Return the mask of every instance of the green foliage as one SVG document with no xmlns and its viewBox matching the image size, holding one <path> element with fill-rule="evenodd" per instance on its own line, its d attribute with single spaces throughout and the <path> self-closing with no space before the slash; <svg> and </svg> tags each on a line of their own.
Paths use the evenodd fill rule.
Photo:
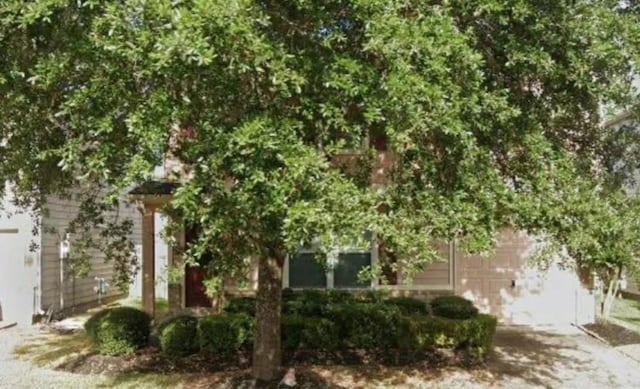
<svg viewBox="0 0 640 389">
<path fill-rule="evenodd" d="M 449 296 L 440 296 L 433 299 L 430 302 L 432 313 L 436 316 L 452 319 L 469 319 L 476 316 L 478 313 L 478 309 L 474 306 L 472 302 L 460 296 L 451 295 Z"/>
<path fill-rule="evenodd" d="M 440 3 L 381 1 L 349 2 L 247 2 L 235 8 L 219 0 L 205 7 L 202 2 L 67 2 L 3 0 L 0 18 L 0 51 L 6 54 L 0 66 L 0 155 L 0 181 L 13 182 L 17 203 L 42 212 L 46 195 L 69 195 L 69 187 L 86 187 L 79 199 L 84 204 L 77 225 L 100 228 L 124 282 L 132 259 L 120 228 L 103 219 L 124 189 L 149 177 L 167 154 L 186 166 L 173 174 L 189 180 L 176 192 L 169 211 L 181 213 L 183 223 L 199 223 L 205 232 L 187 253 L 193 258 L 208 249 L 215 258 L 212 274 L 240 274 L 247 266 L 244 259 L 270 246 L 281 258 L 317 238 L 323 253 L 369 229 L 394 252 L 407 277 L 438 257 L 427 238 L 460 238 L 466 247 L 477 252 L 491 247 L 495 233 L 508 222 L 527 228 L 537 212 L 568 215 L 572 209 L 557 210 L 545 201 L 559 165 L 566 163 L 575 167 L 567 176 L 598 183 L 604 153 L 598 106 L 628 106 L 634 95 L 629 78 L 638 70 L 639 25 L 637 12 L 622 12 L 617 2 L 580 1 L 547 3 L 485 0 Z M 348 158 L 358 169 L 339 163 L 339 156 L 371 136 L 383 139 L 389 151 L 398 156 L 385 172 L 388 178 L 384 192 L 374 193 L 368 189 L 375 159 L 371 152 Z M 557 186 L 558 200 L 571 195 L 572 185 Z M 537 219 L 542 229 L 553 226 L 550 220 Z"/>
<path fill-rule="evenodd" d="M 198 319 L 194 317 L 185 315 L 172 318 L 166 322 L 161 324 L 158 329 L 158 335 L 163 353 L 169 356 L 185 356 L 197 353 L 199 351 L 198 326 Z"/>
<path fill-rule="evenodd" d="M 407 317 L 402 321 L 398 342 L 401 348 L 412 351 L 423 350 L 432 350 L 438 348 L 461 350 L 473 361 L 483 359 L 490 351 L 497 324 L 496 317 L 480 314 L 470 319 L 459 320 L 436 317 L 428 317 L 416 315 Z"/>
<path fill-rule="evenodd" d="M 391 348 L 396 347 L 400 321 L 402 316 L 400 309 L 393 305 L 369 303 L 347 303 L 345 304 L 332 304 L 327 308 L 326 318 L 334 323 L 338 329 L 341 340 L 346 348 L 367 349 L 367 350 Z"/>
<path fill-rule="evenodd" d="M 223 310 L 224 312 L 232 314 L 245 314 L 251 317 L 254 317 L 256 313 L 256 301 L 255 297 L 230 297 L 225 303 Z"/>
<path fill-rule="evenodd" d="M 331 320 L 314 317 L 306 317 L 294 314 L 292 315 L 286 315 L 283 317 L 282 332 L 282 345 L 284 350 L 298 350 L 302 349 L 311 350 L 334 350 L 338 348 L 341 343 L 336 325 Z"/>
<path fill-rule="evenodd" d="M 149 315 L 144 312 L 134 308 L 128 307 L 119 307 L 101 311 L 92 316 L 85 324 L 85 329 L 92 343 L 101 354 L 108 355 L 117 355 L 130 354 L 141 348 L 147 346 L 150 333 L 150 325 L 151 319 Z"/>
<path fill-rule="evenodd" d="M 283 313 L 288 314 L 299 315 L 307 317 L 322 317 L 326 311 L 326 308 L 330 301 L 330 297 L 328 293 L 324 291 L 308 290 L 305 290 L 296 292 L 283 303 Z"/>
<path fill-rule="evenodd" d="M 206 354 L 228 353 L 236 351 L 250 346 L 253 338 L 254 319 L 244 314 L 221 314 L 219 315 L 205 317 L 200 319 L 198 325 L 198 334 L 200 351 Z"/>
<path fill-rule="evenodd" d="M 401 312 L 406 315 L 419 314 L 426 315 L 428 314 L 428 310 L 426 302 L 415 298 L 407 297 L 394 297 L 386 300 L 385 303 L 398 307 Z"/>
<path fill-rule="evenodd" d="M 187 264 L 208 252 L 215 259 L 208 270 L 217 277 L 245 274 L 252 256 L 276 258 L 280 264 L 301 247 L 315 243 L 324 262 L 336 248 L 351 245 L 363 231 L 372 231 L 388 253 L 379 259 L 408 278 L 439 257 L 431 241 L 457 239 L 463 248 L 476 252 L 490 250 L 495 236 L 506 224 L 547 236 L 583 263 L 605 273 L 635 255 L 639 229 L 626 226 L 636 212 L 618 187 L 609 188 L 604 161 L 617 160 L 604 145 L 610 130 L 601 128 L 601 106 L 630 107 L 637 97 L 630 80 L 640 67 L 640 22 L 635 7 L 624 10 L 619 1 L 452 0 L 445 2 L 378 0 L 348 1 L 199 1 L 0 1 L 0 182 L 9 182 L 17 205 L 32 208 L 36 219 L 46 212 L 45 200 L 51 196 L 74 197 L 82 203 L 75 225 L 76 235 L 91 239 L 90 229 L 102 231 L 91 244 L 113 260 L 118 285 L 126 285 L 136 262 L 128 237 L 131 225 L 117 217 L 117 200 L 124 190 L 149 178 L 166 156 L 183 164 L 171 177 L 182 184 L 164 211 L 181 217 L 169 225 L 167 237 L 184 223 L 201 225 L 203 233 L 187 248 Z M 379 159 L 372 150 L 353 151 L 381 138 L 388 152 Z M 79 263 L 74 270 L 87 272 Z"/>
</svg>

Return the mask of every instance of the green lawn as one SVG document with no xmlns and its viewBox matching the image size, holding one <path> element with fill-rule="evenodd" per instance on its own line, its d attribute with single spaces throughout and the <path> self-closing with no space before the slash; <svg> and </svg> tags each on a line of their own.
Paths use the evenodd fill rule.
<svg viewBox="0 0 640 389">
<path fill-rule="evenodd" d="M 168 300 L 161 298 L 157 298 L 155 302 L 155 309 L 157 317 L 161 317 L 167 314 L 168 310 Z M 118 301 L 118 305 L 134 307 L 135 308 L 142 309 L 142 300 L 139 298 L 126 298 L 126 299 Z"/>
<path fill-rule="evenodd" d="M 619 299 L 617 298 L 614 303 L 611 314 L 611 321 L 615 323 L 637 332 L 640 333 L 640 302 L 638 301 L 627 299 Z"/>
</svg>

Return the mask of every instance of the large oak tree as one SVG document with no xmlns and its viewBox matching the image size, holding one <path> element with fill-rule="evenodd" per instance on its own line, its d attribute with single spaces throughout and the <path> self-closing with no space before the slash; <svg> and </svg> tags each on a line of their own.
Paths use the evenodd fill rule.
<svg viewBox="0 0 640 389">
<path fill-rule="evenodd" d="M 259 257 L 257 326 L 254 353 L 254 375 L 260 379 L 274 379 L 280 364 L 280 293 L 284 259 L 315 239 L 322 258 L 330 257 L 334 247 L 358 240 L 364 230 L 372 231 L 384 250 L 381 267 L 415 270 L 436 258 L 429 243 L 435 239 L 460 239 L 470 251 L 489 249 L 496 231 L 508 224 L 553 237 L 564 245 L 576 243 L 578 221 L 586 219 L 583 200 L 594 196 L 607 202 L 603 162 L 608 156 L 601 106 L 628 106 L 632 101 L 631 75 L 637 70 L 640 37 L 637 12 L 624 12 L 624 1 L 559 0 L 294 0 L 290 1 L 210 0 L 0 0 L 0 180 L 12 183 L 17 203 L 41 211 L 46 196 L 66 194 L 74 187 L 93 188 L 82 195 L 86 211 L 82 222 L 104 227 L 101 215 L 126 188 L 147 179 L 168 154 L 188 167 L 169 209 L 185 223 L 197 224 L 202 232 L 188 253 L 194 258 L 208 250 L 214 257 L 215 274 L 236 274 L 246 269 L 248 256 Z M 371 170 L 380 167 L 369 143 L 388 150 L 384 187 L 370 185 Z M 127 229 L 110 226 L 122 235 Z"/>
</svg>

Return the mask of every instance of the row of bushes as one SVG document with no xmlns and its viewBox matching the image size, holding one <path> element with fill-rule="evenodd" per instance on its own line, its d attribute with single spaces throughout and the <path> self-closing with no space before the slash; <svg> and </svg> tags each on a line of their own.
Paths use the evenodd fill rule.
<svg viewBox="0 0 640 389">
<path fill-rule="evenodd" d="M 337 351 L 356 349 L 369 351 L 384 350 L 428 351 L 439 348 L 460 350 L 475 358 L 482 358 L 490 349 L 497 322 L 493 316 L 480 314 L 470 319 L 461 320 L 417 315 L 402 315 L 397 309 L 391 308 L 382 309 L 374 303 L 355 307 L 350 303 L 333 307 L 335 311 L 332 319 L 291 315 L 284 315 L 282 323 L 282 348 L 288 351 L 308 350 Z M 223 314 L 197 319 L 187 316 L 178 317 L 172 320 L 159 331 L 160 344 L 164 352 L 168 355 L 182 356 L 200 352 L 204 354 L 228 353 L 243 349 L 250 349 L 252 344 L 254 319 L 244 314 Z"/>
<path fill-rule="evenodd" d="M 435 316 L 429 316 L 427 306 L 424 302 L 409 298 L 381 299 L 347 297 L 341 301 L 333 296 L 310 293 L 287 296 L 282 323 L 282 348 L 288 351 L 307 350 L 342 351 L 351 349 L 378 350 L 426 351 L 436 348 L 463 350 L 475 357 L 482 357 L 490 348 L 496 324 L 495 317 L 480 315 L 469 301 L 456 297 L 437 298 L 429 305 Z M 183 356 L 196 353 L 217 354 L 250 348 L 253 340 L 254 317 L 247 314 L 255 310 L 255 301 L 245 298 L 231 300 L 224 314 L 199 318 L 188 316 L 179 316 L 161 324 L 158 329 L 158 336 L 163 353 L 173 356 Z M 100 312 L 92 317 L 84 327 L 100 353 L 111 355 L 130 353 L 148 344 L 150 329 L 150 317 L 143 312 L 132 308 L 123 307 Z"/>
<path fill-rule="evenodd" d="M 387 297 L 383 292 L 369 291 L 361 295 L 357 295 L 347 291 L 329 291 L 307 290 L 294 292 L 287 289 L 283 294 L 283 315 L 298 315 L 306 317 L 325 317 L 330 314 L 331 307 L 337 303 L 342 304 L 364 304 L 373 303 L 397 307 L 402 314 L 409 315 L 417 314 L 426 315 L 430 312 L 435 316 L 453 319 L 469 319 L 478 314 L 478 310 L 470 301 L 458 296 L 451 295 L 436 297 L 430 301 L 429 306 L 424 301 L 409 297 Z M 224 312 L 234 314 L 241 313 L 254 317 L 256 310 L 256 300 L 252 297 L 231 298 L 225 305 Z"/>
</svg>

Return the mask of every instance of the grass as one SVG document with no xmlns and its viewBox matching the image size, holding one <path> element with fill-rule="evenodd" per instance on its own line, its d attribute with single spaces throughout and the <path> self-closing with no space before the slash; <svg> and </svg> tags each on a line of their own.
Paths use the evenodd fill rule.
<svg viewBox="0 0 640 389">
<path fill-rule="evenodd" d="M 155 313 L 157 317 L 163 317 L 169 312 L 168 299 L 156 298 L 155 303 Z M 117 305 L 133 307 L 133 308 L 142 309 L 142 300 L 139 298 L 129 298 L 122 300 L 118 300 Z"/>
<path fill-rule="evenodd" d="M 51 333 L 40 334 L 27 339 L 25 343 L 15 348 L 12 353 L 22 359 L 27 360 L 39 367 L 56 369 L 67 364 L 72 364 L 94 353 L 84 330 L 68 335 L 63 335 Z M 192 379 L 192 375 L 184 374 L 168 374 L 142 373 L 133 371 L 110 376 L 87 375 L 88 380 L 98 388 L 180 388 L 185 386 L 188 381 Z"/>
<path fill-rule="evenodd" d="M 98 388 L 115 388 L 124 389 L 153 388 L 180 388 L 185 387 L 191 376 L 180 374 L 174 374 L 162 375 L 156 374 L 131 372 L 131 373 L 120 374 L 116 376 L 107 378 L 96 386 Z"/>
<path fill-rule="evenodd" d="M 28 339 L 26 343 L 13 349 L 14 354 L 22 358 L 27 359 L 39 366 L 44 366 L 64 363 L 66 361 L 73 358 L 77 358 L 91 353 L 91 346 L 86 335 L 83 331 L 69 335 L 45 334 Z"/>
<path fill-rule="evenodd" d="M 634 300 L 628 299 L 616 298 L 611 311 L 611 321 L 617 324 L 634 331 L 640 333 L 640 302 Z"/>
</svg>

